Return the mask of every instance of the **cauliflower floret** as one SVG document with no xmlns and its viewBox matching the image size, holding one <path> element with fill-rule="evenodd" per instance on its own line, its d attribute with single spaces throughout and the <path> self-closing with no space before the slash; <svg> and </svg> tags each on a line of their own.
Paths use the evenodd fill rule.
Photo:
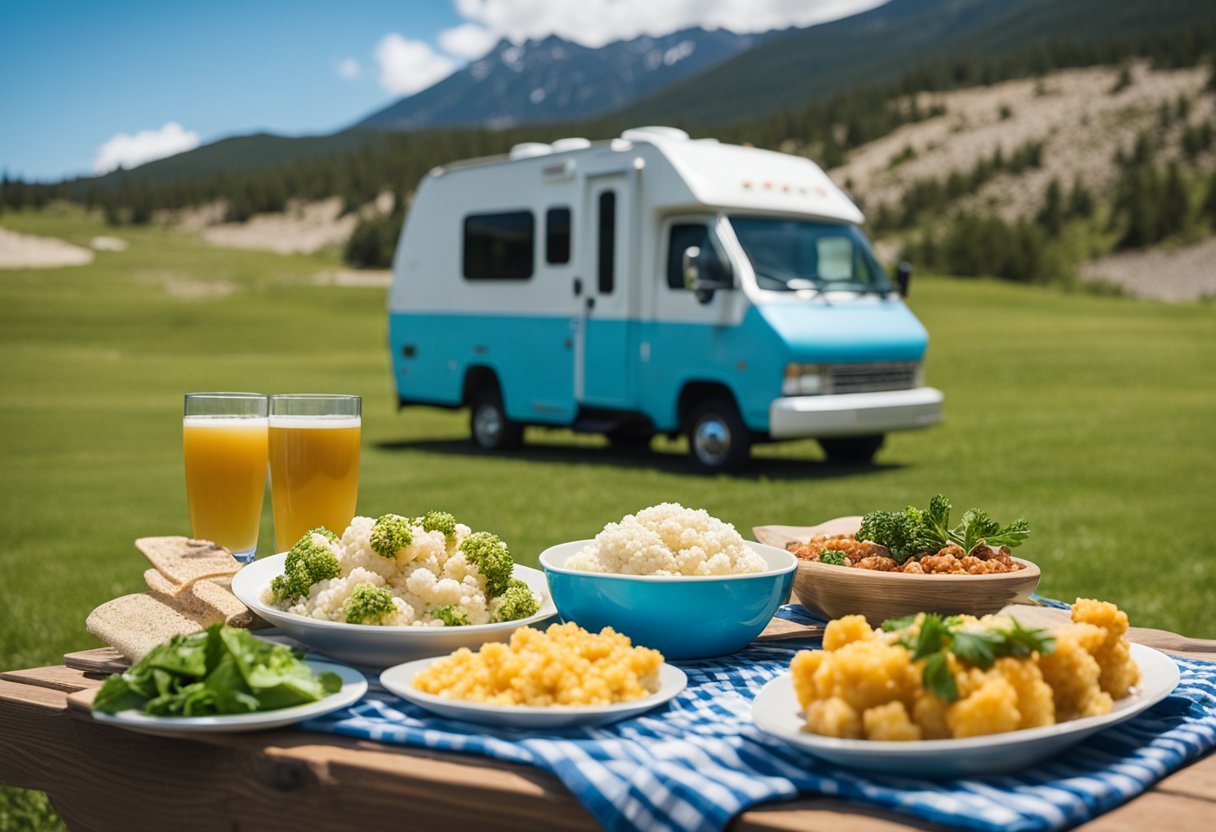
<svg viewBox="0 0 1216 832">
<path fill-rule="evenodd" d="M 434 598 L 434 588 L 439 579 L 434 572 L 424 567 L 418 567 L 409 571 L 402 585 L 411 593 L 428 602 Z"/>
<path fill-rule="evenodd" d="M 361 584 L 370 584 L 375 587 L 382 587 L 385 583 L 384 578 L 377 573 L 361 568 L 354 568 L 348 575 L 322 582 L 316 586 L 305 603 L 310 607 L 309 616 L 322 620 L 346 620 L 342 608 L 350 594 Z"/>
<path fill-rule="evenodd" d="M 763 572 L 767 567 L 765 561 L 748 547 L 733 526 L 710 516 L 706 511 L 689 509 L 674 503 L 663 503 L 624 517 L 620 522 L 607 524 L 593 542 L 566 562 L 568 568 L 585 571 L 647 575 L 724 575 Z"/>
<path fill-rule="evenodd" d="M 384 557 L 376 553 L 371 547 L 371 534 L 376 522 L 373 518 L 358 516 L 353 519 L 341 538 L 341 546 L 342 552 L 339 557 L 340 562 L 345 570 L 360 568 L 377 573 L 386 580 L 391 581 L 398 571 L 398 565 L 394 559 Z"/>
<path fill-rule="evenodd" d="M 823 650 L 802 650 L 795 654 L 790 666 L 792 680 L 799 703 L 804 711 L 817 696 L 814 675 L 821 665 L 825 655 Z"/>
<path fill-rule="evenodd" d="M 898 700 L 883 705 L 874 707 L 865 711 L 862 716 L 863 731 L 866 739 L 880 741 L 913 741 L 922 739 L 922 729 L 913 723 L 903 703 Z"/>
<path fill-rule="evenodd" d="M 1078 598 L 1072 608 L 1072 621 L 1079 623 L 1087 623 L 1101 628 L 1105 633 L 1101 643 L 1090 649 L 1101 670 L 1099 680 L 1100 688 L 1114 700 L 1126 696 L 1130 688 L 1140 681 L 1139 666 L 1131 659 L 1129 646 L 1124 637 L 1128 628 L 1128 616 L 1113 603 Z"/>
<path fill-rule="evenodd" d="M 944 739 L 950 737 L 950 730 L 946 720 L 946 715 L 950 707 L 950 703 L 925 690 L 921 689 L 916 693 L 912 714 L 921 731 L 923 739 Z"/>
<path fill-rule="evenodd" d="M 1025 661 L 1009 657 L 997 659 L 993 669 L 1014 687 L 1017 694 L 1017 706 L 1020 716 L 1017 728 L 1021 729 L 1051 725 L 1055 723 L 1055 709 L 1052 689 L 1044 680 L 1042 670 L 1032 661 Z"/>
<path fill-rule="evenodd" d="M 873 640 L 877 638 L 876 634 L 868 624 L 866 618 L 861 615 L 849 615 L 829 622 L 825 629 L 823 640 L 823 648 L 828 651 L 835 651 L 850 643 L 861 641 Z"/>
<path fill-rule="evenodd" d="M 862 737 L 862 726 L 861 719 L 857 711 L 841 698 L 834 697 L 826 699 L 813 701 L 806 708 L 806 731 L 826 736 L 857 739 Z"/>
<path fill-rule="evenodd" d="M 467 577 L 481 577 L 480 573 L 467 559 L 463 552 L 457 551 L 448 556 L 443 566 L 442 577 L 449 578 L 462 582 Z"/>
<path fill-rule="evenodd" d="M 957 738 L 1007 732 L 1017 729 L 1021 718 L 1017 705 L 1018 699 L 1017 690 L 1000 674 L 973 668 L 956 675 L 961 698 L 947 709 L 946 720 L 951 736 Z"/>
<path fill-rule="evenodd" d="M 1105 631 L 1091 624 L 1081 623 L 1058 628 L 1054 633 L 1056 641 L 1054 651 L 1040 658 L 1039 663 L 1045 681 L 1052 688 L 1057 719 L 1065 720 L 1108 713 L 1114 707 L 1111 695 L 1102 690 L 1099 683 L 1101 668 L 1092 654 L 1105 641 Z"/>
</svg>

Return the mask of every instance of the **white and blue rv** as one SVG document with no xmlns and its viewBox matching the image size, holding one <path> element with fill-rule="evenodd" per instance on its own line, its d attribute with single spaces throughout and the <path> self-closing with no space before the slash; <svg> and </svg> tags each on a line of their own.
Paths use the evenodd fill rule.
<svg viewBox="0 0 1216 832">
<path fill-rule="evenodd" d="M 862 213 L 814 163 L 802 157 L 690 138 L 674 128 L 648 127 L 626 131 L 618 140 L 592 143 L 580 138 L 518 145 L 505 157 L 472 160 L 435 168 L 420 183 L 397 248 L 389 304 L 389 339 L 399 404 L 470 408 L 473 440 L 484 449 L 504 449 L 521 443 L 524 425 L 563 426 L 606 434 L 616 444 L 646 444 L 656 433 L 688 435 L 691 460 L 704 471 L 736 470 L 746 464 L 753 441 L 815 437 L 834 461 L 869 461 L 889 431 L 926 427 L 940 421 L 943 396 L 921 382 L 927 333 L 903 302 L 908 272 L 892 285 L 861 230 Z"/>
</svg>

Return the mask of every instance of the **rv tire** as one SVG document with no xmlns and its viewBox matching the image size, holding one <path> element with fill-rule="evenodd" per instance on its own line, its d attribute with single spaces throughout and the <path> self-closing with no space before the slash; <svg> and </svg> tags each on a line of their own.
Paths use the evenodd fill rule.
<svg viewBox="0 0 1216 832">
<path fill-rule="evenodd" d="M 743 469 L 749 461 L 751 434 L 743 422 L 733 401 L 722 397 L 713 397 L 702 402 L 691 410 L 687 425 L 690 458 L 695 468 L 706 473 L 737 472 Z"/>
<path fill-rule="evenodd" d="M 522 444 L 524 426 L 507 418 L 501 396 L 497 390 L 483 389 L 474 395 L 471 402 L 470 417 L 470 426 L 472 441 L 480 448 L 487 451 L 509 450 L 519 448 Z"/>
<path fill-rule="evenodd" d="M 878 450 L 882 447 L 885 437 L 880 434 L 875 435 L 852 437 L 824 438 L 817 440 L 831 464 L 868 464 L 872 462 Z"/>
</svg>

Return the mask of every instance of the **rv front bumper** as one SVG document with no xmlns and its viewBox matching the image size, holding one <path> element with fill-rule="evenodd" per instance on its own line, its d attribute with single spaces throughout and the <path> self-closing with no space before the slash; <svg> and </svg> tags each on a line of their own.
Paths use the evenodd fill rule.
<svg viewBox="0 0 1216 832">
<path fill-rule="evenodd" d="M 770 406 L 770 435 L 775 439 L 868 435 L 930 426 L 941 421 L 943 394 L 938 390 L 927 386 L 915 389 L 881 392 L 778 398 Z"/>
</svg>

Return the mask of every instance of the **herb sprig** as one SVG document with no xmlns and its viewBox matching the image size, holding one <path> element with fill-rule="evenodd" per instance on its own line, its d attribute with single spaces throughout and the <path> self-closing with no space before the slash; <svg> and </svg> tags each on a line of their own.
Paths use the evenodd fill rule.
<svg viewBox="0 0 1216 832">
<path fill-rule="evenodd" d="M 850 562 L 846 555 L 843 551 L 823 549 L 820 553 L 820 563 L 842 566 L 849 566 Z"/>
<path fill-rule="evenodd" d="M 907 635 L 896 642 L 911 651 L 913 661 L 925 660 L 921 677 L 925 688 L 943 700 L 952 702 L 960 698 L 957 685 L 949 667 L 948 652 L 982 670 L 990 669 L 997 659 L 1005 657 L 1024 658 L 1037 651 L 1040 655 L 1049 655 L 1055 649 L 1055 638 L 1045 630 L 1024 627 L 1014 618 L 1010 626 L 979 629 L 964 626 L 960 616 L 943 617 L 937 614 L 928 614 L 923 617 L 915 641 Z M 882 631 L 892 633 L 907 630 L 915 624 L 917 615 L 883 621 Z"/>
</svg>

